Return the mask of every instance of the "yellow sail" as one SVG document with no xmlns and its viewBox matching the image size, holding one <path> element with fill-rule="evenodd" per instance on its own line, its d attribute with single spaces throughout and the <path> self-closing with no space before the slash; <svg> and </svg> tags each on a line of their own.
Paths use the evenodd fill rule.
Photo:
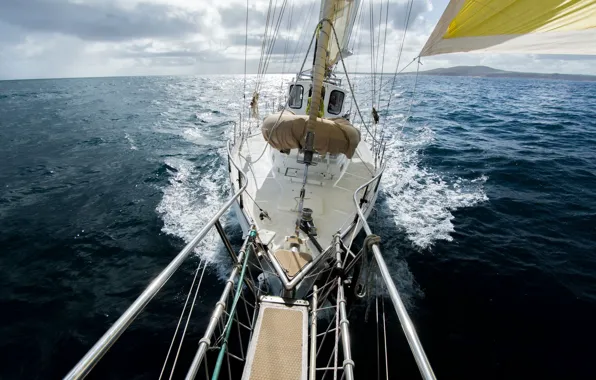
<svg viewBox="0 0 596 380">
<path fill-rule="evenodd" d="M 447 53 L 477 51 L 551 54 L 596 54 L 596 0 L 451 0 L 445 11 L 419 56 L 428 56 Z"/>
<path fill-rule="evenodd" d="M 360 3 L 360 0 L 328 0 L 333 2 L 333 14 L 331 20 L 334 26 L 339 42 L 339 46 L 333 34 L 330 36 L 327 49 L 328 53 L 327 65 L 331 66 L 338 62 L 340 58 L 340 51 L 344 58 L 349 54 L 347 51 L 348 44 L 354 24 Z"/>
</svg>

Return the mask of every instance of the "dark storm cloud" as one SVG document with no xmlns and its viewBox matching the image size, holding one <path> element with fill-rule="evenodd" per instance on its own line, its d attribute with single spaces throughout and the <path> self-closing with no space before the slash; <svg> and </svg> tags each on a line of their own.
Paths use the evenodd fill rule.
<svg viewBox="0 0 596 380">
<path fill-rule="evenodd" d="M 138 38 L 163 37 L 170 38 L 179 38 L 191 33 L 200 32 L 203 14 L 171 6 L 158 4 L 141 3 L 132 8 L 125 9 L 108 2 L 102 4 L 94 3 L 90 4 L 74 3 L 64 0 L 1 0 L 0 5 L 0 21 L 9 24 L 31 31 L 57 33 L 75 36 L 84 40 L 97 41 L 120 41 Z"/>
</svg>

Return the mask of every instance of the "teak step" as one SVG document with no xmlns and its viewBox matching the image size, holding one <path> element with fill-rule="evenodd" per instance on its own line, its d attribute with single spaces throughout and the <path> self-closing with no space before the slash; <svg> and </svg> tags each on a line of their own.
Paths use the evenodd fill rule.
<svg viewBox="0 0 596 380">
<path fill-rule="evenodd" d="M 251 341 L 249 345 L 244 373 L 241 380 L 307 380 L 308 328 L 307 322 L 308 316 L 308 303 L 304 301 L 285 300 L 279 297 L 262 297 L 259 313 Z"/>
<path fill-rule="evenodd" d="M 312 256 L 310 254 L 303 252 L 294 252 L 289 250 L 279 249 L 273 254 L 280 265 L 284 270 L 288 278 L 291 279 L 297 275 L 303 268 L 305 266 L 312 260 Z"/>
</svg>

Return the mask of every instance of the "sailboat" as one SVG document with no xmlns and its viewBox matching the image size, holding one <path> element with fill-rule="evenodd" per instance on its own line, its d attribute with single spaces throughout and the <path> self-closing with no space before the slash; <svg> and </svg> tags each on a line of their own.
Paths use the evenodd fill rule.
<svg viewBox="0 0 596 380">
<path fill-rule="evenodd" d="M 264 276 L 265 285 L 277 296 L 291 296 L 301 298 L 311 290 L 316 277 L 304 282 L 303 278 L 327 267 L 326 261 L 340 243 L 347 246 L 362 227 L 357 212 L 357 206 L 361 206 L 365 219 L 374 207 L 379 187 L 382 162 L 375 161 L 374 152 L 379 152 L 380 143 L 371 135 L 367 142 L 361 135 L 361 130 L 351 124 L 346 113 L 349 90 L 342 86 L 342 80 L 332 74 L 347 50 L 350 33 L 356 19 L 360 1 L 325 1 L 321 9 L 321 21 L 317 27 L 314 63 L 311 69 L 300 71 L 288 86 L 286 103 L 281 110 L 266 117 L 260 125 L 261 133 L 244 133 L 234 139 L 235 143 L 231 148 L 229 176 L 234 190 L 239 190 L 245 177 L 247 182 L 246 190 L 233 207 L 246 235 L 252 227 L 256 230 L 263 249 L 262 265 L 268 268 Z M 357 189 L 364 185 L 366 189 L 359 197 L 359 205 L 355 205 L 352 198 Z M 342 257 L 342 266 L 347 258 Z"/>
<path fill-rule="evenodd" d="M 357 101 L 343 60 L 349 55 L 348 44 L 360 7 L 360 0 L 322 0 L 318 25 L 313 32 L 314 56 L 312 68 L 304 69 L 305 63 L 287 87 L 286 100 L 279 109 L 262 119 L 256 118 L 260 92 L 255 91 L 250 104 L 252 117 L 243 119 L 228 145 L 227 157 L 232 196 L 67 375 L 66 379 L 83 379 L 175 272 L 194 253 L 197 246 L 215 227 L 233 264 L 202 338 L 195 340 L 196 351 L 185 372 L 177 371 L 180 353 L 198 296 L 206 266 L 205 262 L 199 261 L 159 377 L 265 379 L 323 379 L 328 372 L 335 378 L 353 379 L 357 359 L 352 356 L 349 307 L 371 298 L 391 301 L 423 379 L 435 379 L 435 375 L 383 257 L 379 236 L 374 234 L 366 220 L 376 201 L 385 164 L 383 138 L 377 132 L 378 113 L 373 105 L 368 126 L 359 110 L 360 126 L 353 125 L 343 103 L 350 97 Z M 586 54 L 596 54 L 596 0 L 562 1 L 505 0 L 493 1 L 452 0 L 417 58 L 453 52 L 486 51 Z M 243 242 L 236 250 L 219 220 L 233 208 L 243 230 Z M 377 376 L 390 377 L 386 338 L 377 352 L 384 355 L 384 366 L 377 365 Z M 386 336 L 385 307 L 377 308 L 379 329 Z M 360 248 L 356 247 L 355 238 L 362 229 L 365 235 Z M 374 374 L 374 366 L 361 362 L 364 373 Z M 336 67 L 344 67 L 344 79 L 336 75 Z"/>
</svg>

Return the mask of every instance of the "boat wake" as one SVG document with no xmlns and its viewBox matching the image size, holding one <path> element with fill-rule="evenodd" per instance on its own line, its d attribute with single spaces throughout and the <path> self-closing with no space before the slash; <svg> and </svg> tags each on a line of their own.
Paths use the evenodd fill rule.
<svg viewBox="0 0 596 380">
<path fill-rule="evenodd" d="M 408 135 L 403 135 L 399 138 L 393 138 L 394 143 L 386 148 L 389 158 L 383 182 L 383 191 L 397 227 L 405 232 L 408 239 L 416 249 L 429 249 L 439 240 L 452 241 L 454 211 L 461 208 L 473 206 L 488 199 L 483 186 L 488 177 L 483 176 L 470 180 L 438 173 L 421 165 L 420 151 L 434 140 L 434 132 L 428 127 L 420 127 L 409 131 Z"/>
</svg>

